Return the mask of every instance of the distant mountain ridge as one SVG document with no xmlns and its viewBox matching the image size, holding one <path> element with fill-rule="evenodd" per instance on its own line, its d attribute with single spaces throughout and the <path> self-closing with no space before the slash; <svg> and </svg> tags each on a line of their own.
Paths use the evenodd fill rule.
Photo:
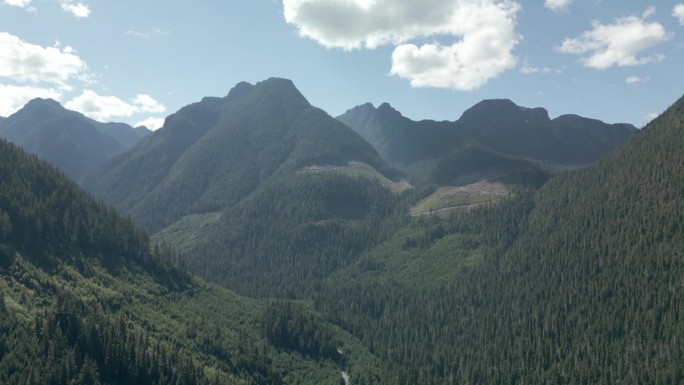
<svg viewBox="0 0 684 385">
<path fill-rule="evenodd" d="M 414 121 L 403 116 L 386 102 L 375 108 L 370 102 L 353 108 L 336 118 L 359 133 L 371 143 L 390 164 L 403 170 L 411 170 L 412 166 L 430 160 L 434 163 L 465 143 L 473 141 L 499 154 L 554 165 L 579 165 L 592 163 L 611 152 L 636 132 L 636 128 L 628 124 L 609 124 L 575 115 L 564 115 L 551 120 L 544 108 L 523 108 L 506 99 L 483 100 L 465 111 L 457 121 L 434 121 L 430 120 Z"/>
<path fill-rule="evenodd" d="M 55 100 L 38 98 L 32 100 L 17 112 L 6 118 L 0 120 L 0 136 L 14 143 L 54 165 L 73 179 L 77 180 L 88 171 L 129 148 L 150 132 L 144 128 L 135 128 L 123 123 L 100 123 L 77 112 L 66 109 Z"/>
</svg>

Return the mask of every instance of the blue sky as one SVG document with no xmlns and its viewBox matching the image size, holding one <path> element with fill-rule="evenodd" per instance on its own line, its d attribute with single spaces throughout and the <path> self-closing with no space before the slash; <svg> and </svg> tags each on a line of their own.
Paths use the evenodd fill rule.
<svg viewBox="0 0 684 385">
<path fill-rule="evenodd" d="M 231 0 L 174 1 L 82 0 L 0 0 L 0 116 L 8 116 L 34 97 L 50 97 L 97 120 L 126 122 L 157 127 L 165 116 L 205 96 L 224 96 L 240 80 L 254 83 L 272 76 L 291 78 L 310 102 L 335 116 L 358 104 L 388 102 L 411 119 L 456 120 L 465 109 L 486 98 L 508 98 L 522 106 L 547 108 L 551 116 L 573 113 L 610 122 L 628 122 L 640 127 L 684 94 L 684 1 L 562 0 Z"/>
</svg>

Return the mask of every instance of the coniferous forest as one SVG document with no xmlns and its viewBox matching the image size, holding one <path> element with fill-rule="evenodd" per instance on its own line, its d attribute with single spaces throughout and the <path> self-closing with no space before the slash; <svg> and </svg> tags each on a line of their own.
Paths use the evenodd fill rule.
<svg viewBox="0 0 684 385">
<path fill-rule="evenodd" d="M 239 83 L 225 98 L 206 98 L 173 114 L 161 128 L 75 182 L 44 161 L 5 141 L 0 143 L 0 384 L 565 384 L 679 384 L 684 377 L 684 97 L 637 133 L 627 127 L 595 125 L 604 135 L 600 146 L 592 144 L 590 134 L 552 149 L 554 139 L 515 154 L 493 138 L 474 135 L 476 107 L 457 126 L 435 125 L 423 131 L 393 114 L 403 126 L 384 141 L 377 138 L 389 132 L 375 110 L 337 120 L 309 104 L 290 81 L 273 78 L 256 84 Z M 545 114 L 497 101 L 508 116 Z M 448 136 L 449 147 L 430 154 L 429 146 Z M 576 150 L 582 155 L 582 165 L 562 158 Z M 416 156 L 412 161 L 395 158 L 402 147 Z M 365 140 L 370 132 L 383 146 L 375 148 Z"/>
</svg>

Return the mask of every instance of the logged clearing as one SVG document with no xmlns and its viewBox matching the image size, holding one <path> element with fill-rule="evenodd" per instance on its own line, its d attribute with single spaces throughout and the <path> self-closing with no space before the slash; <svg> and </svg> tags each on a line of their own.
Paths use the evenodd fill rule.
<svg viewBox="0 0 684 385">
<path fill-rule="evenodd" d="M 469 210 L 490 203 L 496 202 L 501 200 L 509 195 L 509 191 L 503 184 L 484 181 L 480 181 L 475 183 L 463 186 L 447 186 L 441 187 L 431 195 L 421 201 L 411 209 L 411 214 L 415 216 L 420 215 L 447 215 L 451 212 L 457 210 Z"/>
<path fill-rule="evenodd" d="M 382 185 L 394 193 L 400 193 L 412 187 L 406 180 L 392 181 L 367 164 L 362 162 L 352 161 L 343 166 L 323 165 L 316 165 L 307 167 L 297 172 L 304 173 L 334 172 L 355 177 L 360 176 L 377 180 Z"/>
</svg>

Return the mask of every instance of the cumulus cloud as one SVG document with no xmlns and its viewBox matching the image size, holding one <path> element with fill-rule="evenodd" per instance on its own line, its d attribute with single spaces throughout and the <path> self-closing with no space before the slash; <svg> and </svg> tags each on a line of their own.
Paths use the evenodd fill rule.
<svg viewBox="0 0 684 385">
<path fill-rule="evenodd" d="M 3 3 L 12 6 L 20 7 L 29 9 L 31 4 L 32 0 L 3 0 Z"/>
<path fill-rule="evenodd" d="M 648 77 L 642 77 L 631 75 L 633 76 L 628 76 L 625 80 L 626 83 L 629 84 L 636 84 L 646 82 L 650 80 L 650 78 Z"/>
<path fill-rule="evenodd" d="M 162 127 L 164 123 L 164 118 L 160 118 L 150 117 L 146 119 L 145 119 L 134 124 L 134 127 L 137 127 L 144 126 L 150 130 L 154 131 Z"/>
<path fill-rule="evenodd" d="M 16 82 L 49 83 L 64 89 L 71 89 L 67 82 L 71 79 L 84 75 L 88 65 L 80 57 L 76 55 L 71 47 L 66 47 L 62 49 L 58 47 L 44 47 L 28 43 L 15 36 L 5 32 L 0 32 L 0 72 L 0 77 L 9 78 Z"/>
<path fill-rule="evenodd" d="M 544 5 L 547 8 L 555 12 L 559 12 L 567 9 L 571 3 L 573 1 L 571 0 L 545 0 Z"/>
<path fill-rule="evenodd" d="M 151 97 L 150 95 L 144 94 L 139 94 L 133 99 L 133 104 L 137 107 L 140 112 L 156 113 L 160 113 L 165 111 L 166 109 L 164 105 Z"/>
<path fill-rule="evenodd" d="M 91 90 L 84 90 L 80 95 L 74 98 L 65 104 L 66 108 L 80 112 L 93 119 L 100 121 L 107 121 L 116 116 L 122 116 L 129 117 L 133 115 L 137 110 L 136 106 L 126 102 L 115 96 L 102 96 Z"/>
<path fill-rule="evenodd" d="M 90 12 L 89 6 L 83 3 L 77 2 L 72 1 L 74 0 L 59 0 L 60 7 L 65 11 L 70 13 L 77 17 L 81 18 L 85 18 L 89 16 Z M 5 4 L 22 8 L 32 12 L 37 9 L 35 7 L 31 6 L 32 0 L 2 0 L 2 3 Z"/>
<path fill-rule="evenodd" d="M 674 6 L 672 12 L 672 16 L 676 17 L 681 25 L 684 25 L 684 3 L 680 4 L 678 4 Z"/>
<path fill-rule="evenodd" d="M 129 117 L 136 113 L 146 112 L 153 113 L 165 111 L 165 107 L 160 103 L 148 95 L 144 94 L 137 95 L 131 102 L 127 102 L 115 96 L 102 96 L 91 90 L 84 90 L 80 95 L 74 98 L 65 104 L 66 108 L 80 112 L 93 119 L 100 121 L 109 121 L 114 117 Z"/>
<path fill-rule="evenodd" d="M 644 119 L 647 123 L 653 120 L 659 116 L 659 114 L 654 112 L 650 112 L 652 113 L 648 113 L 644 118 Z"/>
<path fill-rule="evenodd" d="M 413 87 L 435 87 L 462 90 L 471 90 L 482 86 L 490 79 L 515 66 L 517 61 L 512 52 L 521 38 L 515 31 L 516 17 L 521 5 L 511 0 L 428 0 L 419 2 L 412 0 L 283 0 L 285 21 L 296 26 L 300 36 L 309 38 L 328 48 L 355 49 L 374 49 L 383 45 L 393 45 L 391 74 L 410 80 Z M 428 38 L 453 40 L 452 44 L 445 45 L 436 41 L 416 46 L 415 41 Z"/>
<path fill-rule="evenodd" d="M 594 21 L 592 30 L 584 32 L 580 37 L 572 39 L 565 39 L 557 49 L 559 52 L 573 54 L 590 54 L 582 57 L 581 61 L 586 68 L 604 69 L 613 66 L 636 66 L 663 60 L 665 56 L 657 54 L 637 57 L 638 54 L 668 40 L 670 36 L 662 25 L 656 22 L 651 22 L 646 19 L 654 14 L 654 9 L 650 8 L 640 16 L 631 16 L 617 19 L 611 24 L 604 24 Z"/>
<path fill-rule="evenodd" d="M 28 86 L 24 86 L 6 85 L 0 84 L 0 116 L 8 116 L 20 109 L 29 101 L 35 98 L 49 98 L 57 100 L 61 99 L 62 95 L 62 91 L 52 88 L 43 88 Z"/>
<path fill-rule="evenodd" d="M 90 10 L 89 6 L 85 4 L 80 2 L 76 3 L 70 0 L 60 0 L 60 5 L 63 10 L 72 14 L 77 17 L 82 18 L 86 18 L 90 15 Z"/>
</svg>

